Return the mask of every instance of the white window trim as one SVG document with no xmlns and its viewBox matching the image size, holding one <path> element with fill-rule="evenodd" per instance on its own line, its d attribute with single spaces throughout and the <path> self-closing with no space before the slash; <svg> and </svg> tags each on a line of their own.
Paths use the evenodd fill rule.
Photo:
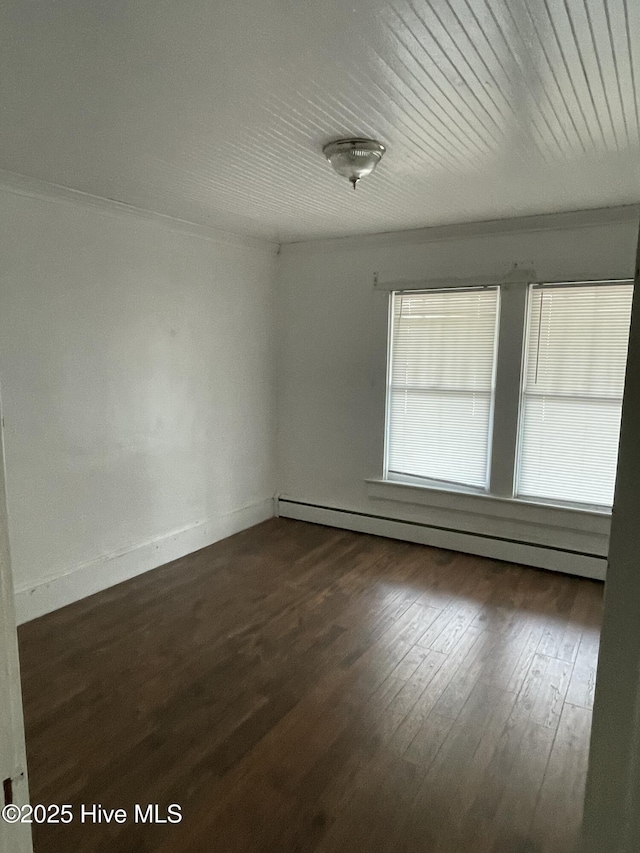
<svg viewBox="0 0 640 853">
<path fill-rule="evenodd" d="M 542 282 L 532 282 L 527 286 L 524 310 L 524 319 L 525 327 L 522 342 L 522 360 L 518 402 L 517 406 L 518 420 L 516 437 L 515 458 L 513 470 L 513 499 L 529 502 L 535 502 L 540 499 L 525 493 L 518 493 L 518 483 L 519 447 L 524 424 L 523 420 L 525 389 L 524 377 L 526 368 L 526 361 L 529 344 L 528 337 L 529 331 L 530 295 L 535 287 L 548 289 L 556 287 L 563 288 L 570 286 L 580 287 L 595 284 L 602 286 L 625 284 L 635 284 L 633 279 L 613 279 L 585 280 Z M 587 504 L 547 499 L 546 504 L 570 508 L 575 510 L 588 512 L 593 509 L 607 513 L 611 515 L 611 506 L 601 506 L 593 507 Z"/>
<path fill-rule="evenodd" d="M 447 489 L 425 484 L 410 483 L 405 480 L 390 478 L 372 478 L 365 480 L 369 497 L 397 500 L 401 502 L 494 516 L 502 518 L 524 519 L 534 523 L 586 531 L 593 530 L 594 524 L 598 533 L 608 530 L 611 514 L 610 509 L 579 505 L 573 506 L 519 498 L 506 498 L 490 494 L 455 488 Z"/>
<path fill-rule="evenodd" d="M 456 490 L 464 493 L 485 494 L 490 493 L 492 449 L 497 373 L 497 358 L 501 321 L 501 290 L 499 285 L 489 284 L 473 285 L 469 283 L 463 287 L 450 285 L 444 286 L 437 282 L 431 282 L 429 287 L 419 289 L 415 281 L 416 286 L 407 289 L 418 292 L 432 290 L 454 291 L 468 289 L 478 290 L 489 289 L 496 290 L 497 307 L 494 337 L 494 352 L 489 419 L 487 439 L 487 469 L 485 473 L 486 486 L 469 486 L 451 481 L 438 480 L 389 471 L 389 451 L 390 407 L 392 390 L 391 383 L 391 366 L 394 341 L 393 336 L 394 293 L 399 291 L 390 291 L 388 302 L 388 324 L 386 366 L 386 375 L 383 479 L 402 482 L 405 477 L 410 482 L 420 481 L 425 485 L 444 490 Z"/>
<path fill-rule="evenodd" d="M 467 506 L 466 512 L 474 512 L 470 500 L 476 508 L 485 504 L 476 502 L 495 502 L 496 510 L 489 515 L 509 517 L 508 506 L 514 506 L 517 517 L 522 518 L 524 513 L 535 524 L 554 524 L 553 519 L 584 518 L 587 528 L 570 523 L 571 529 L 588 530 L 595 522 L 597 534 L 607 532 L 612 508 L 516 497 L 515 490 L 528 298 L 529 288 L 533 285 L 556 283 L 539 281 L 535 271 L 521 268 L 516 265 L 506 275 L 464 279 L 452 278 L 415 281 L 375 282 L 373 289 L 387 293 L 386 306 L 387 339 L 386 343 L 384 432 L 382 477 L 366 479 L 368 496 L 430 506 L 442 506 L 439 495 L 452 496 L 457 503 L 451 509 L 461 509 L 460 500 Z M 479 286 L 499 288 L 499 308 L 495 388 L 489 440 L 490 466 L 487 489 L 483 490 L 419 478 L 403 477 L 388 473 L 388 395 L 392 340 L 391 292 L 410 290 L 477 288 Z M 632 279 L 613 279 L 583 280 L 557 282 L 557 285 L 599 283 L 608 281 L 632 284 Z M 501 447 L 501 453 L 492 453 L 492 447 Z M 545 516 L 539 516 L 542 508 Z"/>
</svg>

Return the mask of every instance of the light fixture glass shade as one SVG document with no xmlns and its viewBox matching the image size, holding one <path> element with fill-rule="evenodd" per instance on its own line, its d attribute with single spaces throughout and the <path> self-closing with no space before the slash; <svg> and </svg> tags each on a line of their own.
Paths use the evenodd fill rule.
<svg viewBox="0 0 640 853">
<path fill-rule="evenodd" d="M 350 181 L 355 189 L 357 183 L 361 178 L 371 174 L 376 167 L 385 151 L 385 146 L 375 140 L 358 138 L 336 140 L 326 145 L 322 150 L 336 172 Z"/>
</svg>

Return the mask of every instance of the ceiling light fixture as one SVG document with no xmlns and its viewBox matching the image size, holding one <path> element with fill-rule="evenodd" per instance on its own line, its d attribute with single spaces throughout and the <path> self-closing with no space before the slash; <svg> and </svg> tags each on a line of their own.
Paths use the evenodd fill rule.
<svg viewBox="0 0 640 853">
<path fill-rule="evenodd" d="M 361 138 L 338 139 L 324 146 L 323 151 L 327 159 L 338 174 L 346 178 L 352 183 L 354 191 L 359 180 L 373 172 L 385 151 L 385 146 L 374 140 Z"/>
</svg>

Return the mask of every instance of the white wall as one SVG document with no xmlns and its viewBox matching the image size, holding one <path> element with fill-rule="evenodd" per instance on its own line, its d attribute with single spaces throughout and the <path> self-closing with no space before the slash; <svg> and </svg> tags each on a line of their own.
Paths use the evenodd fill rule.
<svg viewBox="0 0 640 853">
<path fill-rule="evenodd" d="M 270 516 L 274 489 L 275 404 L 274 305 L 275 246 L 214 234 L 66 192 L 41 193 L 8 187 L 0 190 L 0 377 L 4 407 L 10 537 L 19 620 L 25 620 L 184 554 Z"/>
<path fill-rule="evenodd" d="M 471 551 L 483 543 L 444 535 L 443 528 L 522 540 L 557 549 L 547 565 L 532 558 L 524 551 L 516 555 L 519 561 L 603 577 L 608 540 L 608 518 L 595 519 L 592 531 L 569 524 L 548 525 L 544 518 L 531 521 L 498 518 L 499 514 L 477 511 L 477 500 L 468 512 L 463 497 L 444 508 L 371 496 L 377 490 L 364 481 L 382 475 L 386 346 L 386 294 L 374 289 L 374 272 L 381 281 L 484 277 L 502 282 L 514 265 L 531 271 L 532 279 L 544 281 L 633 277 L 638 210 L 621 209 L 452 228 L 442 228 L 369 238 L 357 238 L 285 245 L 280 256 L 278 386 L 279 414 L 279 490 L 281 497 L 297 502 L 431 525 L 442 532 L 416 540 Z M 313 507 L 299 507 L 281 500 L 281 514 L 338 524 L 340 518 Z M 598 560 L 575 567 L 562 548 L 600 555 Z M 361 516 L 344 520 L 345 525 L 373 531 L 383 529 Z M 393 535 L 388 523 L 383 532 Z"/>
</svg>

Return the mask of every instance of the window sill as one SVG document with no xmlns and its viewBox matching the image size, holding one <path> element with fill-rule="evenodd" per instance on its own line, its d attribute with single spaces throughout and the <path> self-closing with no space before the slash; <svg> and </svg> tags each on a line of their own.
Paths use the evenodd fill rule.
<svg viewBox="0 0 640 853">
<path fill-rule="evenodd" d="M 518 498 L 506 498 L 464 489 L 431 486 L 390 479 L 377 478 L 366 480 L 367 495 L 372 499 L 393 501 L 447 511 L 453 514 L 471 515 L 516 522 L 522 522 L 539 526 L 604 535 L 608 535 L 611 516 L 610 510 L 555 505 Z"/>
</svg>

